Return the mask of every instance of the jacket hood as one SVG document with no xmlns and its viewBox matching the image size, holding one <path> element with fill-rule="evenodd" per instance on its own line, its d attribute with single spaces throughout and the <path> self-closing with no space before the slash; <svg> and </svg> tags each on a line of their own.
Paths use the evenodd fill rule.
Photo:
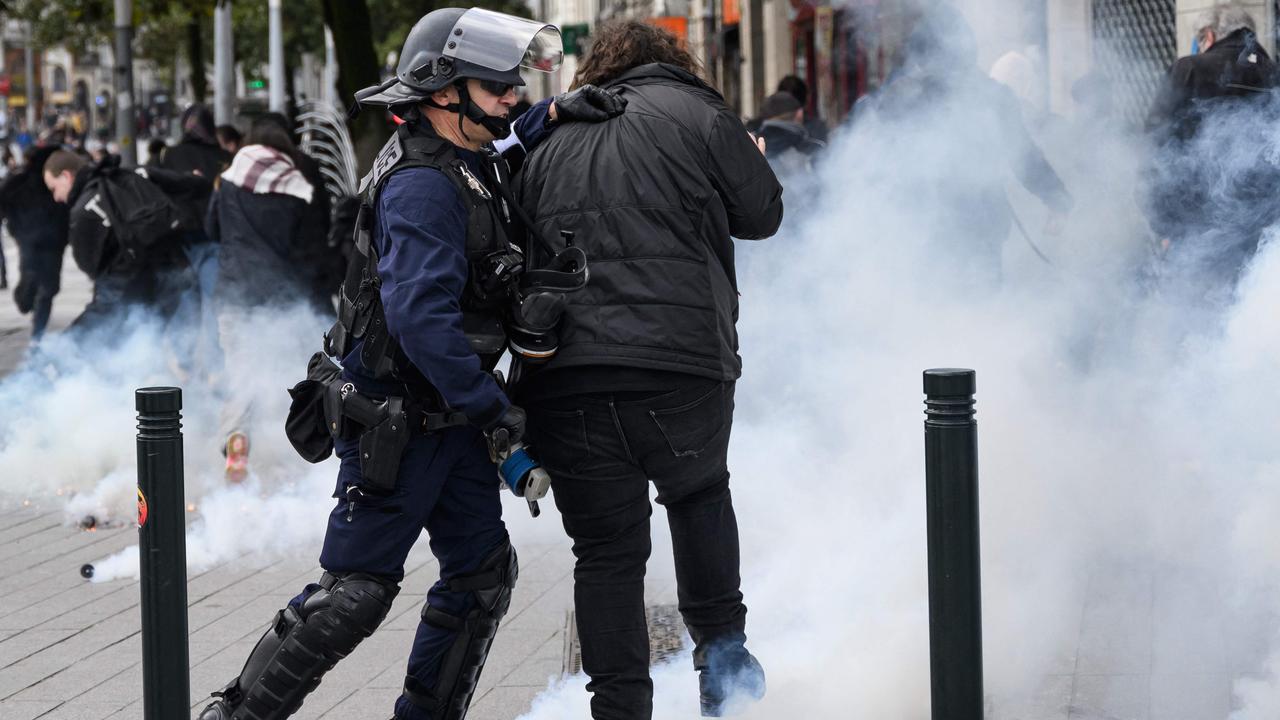
<svg viewBox="0 0 1280 720">
<path fill-rule="evenodd" d="M 183 113 L 181 119 L 181 125 L 183 133 L 183 142 L 196 142 L 202 144 L 217 146 L 214 115 L 205 105 L 196 103 L 186 109 Z"/>
</svg>

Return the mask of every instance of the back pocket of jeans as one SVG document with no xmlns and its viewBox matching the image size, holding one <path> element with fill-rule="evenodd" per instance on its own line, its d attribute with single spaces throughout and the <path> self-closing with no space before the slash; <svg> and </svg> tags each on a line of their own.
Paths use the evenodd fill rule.
<svg viewBox="0 0 1280 720">
<path fill-rule="evenodd" d="M 590 446 L 587 438 L 584 412 L 580 410 L 560 410 L 539 409 L 530 411 L 531 434 L 536 439 L 532 447 L 533 455 L 551 470 L 574 472 L 580 468 L 590 455 Z"/>
<path fill-rule="evenodd" d="M 720 434 L 724 424 L 724 408 L 723 385 L 717 383 L 712 389 L 691 402 L 673 408 L 650 410 L 650 414 L 675 457 L 693 457 L 699 455 Z"/>
</svg>

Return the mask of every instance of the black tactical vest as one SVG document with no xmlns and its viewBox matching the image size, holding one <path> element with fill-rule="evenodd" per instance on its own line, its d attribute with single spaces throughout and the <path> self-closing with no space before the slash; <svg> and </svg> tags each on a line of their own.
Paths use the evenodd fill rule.
<svg viewBox="0 0 1280 720">
<path fill-rule="evenodd" d="M 514 254 L 518 257 L 521 251 L 508 240 L 509 211 L 495 184 L 508 181 L 503 160 L 495 153 L 483 154 L 485 167 L 480 177 L 458 157 L 452 144 L 438 137 L 425 122 L 402 124 L 378 154 L 369 173 L 361 180 L 355 242 L 357 251 L 350 263 L 339 298 L 337 321 L 325 336 L 325 351 L 331 356 L 344 359 L 358 341 L 364 340 L 360 361 L 376 380 L 396 380 L 404 383 L 414 396 L 434 392 L 387 331 L 377 271 L 378 251 L 372 240 L 379 195 L 389 177 L 401 169 L 425 166 L 439 170 L 454 183 L 468 211 L 466 250 L 468 261 L 468 279 L 461 301 L 464 329 L 471 345 L 488 371 L 493 369 L 505 348 L 506 338 L 502 321 L 516 277 L 493 277 L 495 259 Z M 514 267 L 518 273 L 521 263 L 497 261 L 499 268 Z"/>
</svg>

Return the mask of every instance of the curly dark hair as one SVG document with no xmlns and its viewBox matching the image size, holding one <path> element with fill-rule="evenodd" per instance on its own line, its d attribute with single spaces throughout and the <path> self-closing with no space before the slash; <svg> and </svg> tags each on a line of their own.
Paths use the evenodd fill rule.
<svg viewBox="0 0 1280 720">
<path fill-rule="evenodd" d="M 675 36 L 665 30 L 641 21 L 629 19 L 617 19 L 602 23 L 596 30 L 589 50 L 579 63 L 571 89 L 587 84 L 602 85 L 619 77 L 632 68 L 651 63 L 667 63 L 701 78 L 701 68 L 696 58 L 681 45 Z"/>
</svg>

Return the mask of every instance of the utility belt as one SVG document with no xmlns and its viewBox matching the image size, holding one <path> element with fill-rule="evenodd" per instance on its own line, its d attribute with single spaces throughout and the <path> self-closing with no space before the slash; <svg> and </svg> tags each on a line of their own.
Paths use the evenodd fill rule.
<svg viewBox="0 0 1280 720">
<path fill-rule="evenodd" d="M 286 432 L 295 449 L 307 462 L 318 463 L 331 456 L 336 439 L 360 441 L 361 491 L 376 494 L 387 494 L 393 490 L 404 450 L 412 436 L 436 433 L 448 428 L 469 424 L 465 414 L 451 410 L 433 410 L 410 398 L 391 395 L 385 396 L 359 392 L 352 383 L 341 376 L 341 368 L 322 352 L 318 352 L 309 360 L 307 377 L 289 391 L 293 399 L 286 424 Z"/>
<path fill-rule="evenodd" d="M 358 391 L 352 383 L 339 378 L 325 386 L 324 413 L 333 439 L 359 440 L 363 491 L 384 494 L 393 491 L 402 456 L 411 436 L 432 434 L 449 428 L 469 424 L 466 415 L 455 410 L 431 411 L 405 397 L 372 395 Z"/>
</svg>

